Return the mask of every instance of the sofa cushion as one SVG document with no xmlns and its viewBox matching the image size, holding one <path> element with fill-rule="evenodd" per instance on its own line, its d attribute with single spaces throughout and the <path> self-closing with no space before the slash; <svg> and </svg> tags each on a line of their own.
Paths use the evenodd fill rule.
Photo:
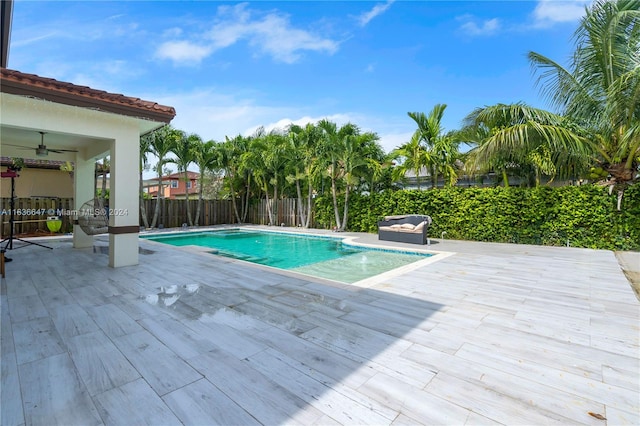
<svg viewBox="0 0 640 426">
<path fill-rule="evenodd" d="M 401 223 L 401 228 L 405 230 L 413 230 L 417 227 L 416 226 L 410 223 L 403 223 L 402 225 Z"/>
<path fill-rule="evenodd" d="M 422 231 L 423 227 L 424 228 L 426 224 L 427 226 L 427 222 L 426 220 L 415 226 L 414 230 L 417 231 Z"/>
<path fill-rule="evenodd" d="M 407 217 L 407 215 L 393 215 L 391 216 L 385 216 L 384 219 L 386 221 L 394 220 L 398 220 L 403 219 Z"/>
</svg>

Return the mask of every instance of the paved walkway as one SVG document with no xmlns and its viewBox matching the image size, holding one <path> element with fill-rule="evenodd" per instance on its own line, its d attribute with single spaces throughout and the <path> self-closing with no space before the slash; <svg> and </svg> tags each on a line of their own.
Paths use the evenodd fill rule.
<svg viewBox="0 0 640 426">
<path fill-rule="evenodd" d="M 612 252 L 591 250 L 433 240 L 430 249 L 456 253 L 434 263 L 362 288 L 266 270 L 231 260 L 141 240 L 140 266 L 115 269 L 107 268 L 106 242 L 98 239 L 93 249 L 73 250 L 69 241 L 49 242 L 54 251 L 31 246 L 13 251 L 1 289 L 1 424 L 89 425 L 94 424 L 491 424 L 640 424 L 639 304 Z M 374 235 L 344 234 L 359 237 L 361 242 L 377 243 Z"/>
</svg>

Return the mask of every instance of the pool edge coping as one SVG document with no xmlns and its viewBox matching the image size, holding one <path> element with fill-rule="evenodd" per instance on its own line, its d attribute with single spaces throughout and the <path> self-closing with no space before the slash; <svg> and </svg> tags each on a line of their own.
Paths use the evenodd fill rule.
<svg viewBox="0 0 640 426">
<path fill-rule="evenodd" d="M 287 276 L 300 276 L 335 284 L 367 288 L 379 284 L 388 279 L 396 277 L 447 258 L 456 254 L 456 252 L 407 248 L 390 245 L 382 246 L 355 241 L 361 237 L 348 235 L 342 236 L 309 233 L 302 231 L 267 229 L 250 225 L 229 225 L 220 227 L 192 230 L 176 229 L 164 232 L 153 232 L 145 235 L 169 235 L 181 233 L 194 233 L 220 230 L 243 229 L 274 233 L 305 236 L 341 240 L 344 244 L 356 247 L 374 249 L 380 251 L 392 251 L 404 253 L 430 254 L 426 258 L 352 283 L 334 280 L 329 278 L 306 274 L 301 272 L 274 267 L 240 259 L 217 255 L 212 248 L 194 245 L 178 246 L 170 246 L 186 252 L 204 255 L 216 255 L 219 259 L 251 265 L 280 274 Z M 166 246 L 166 244 L 143 238 L 145 241 Z"/>
</svg>

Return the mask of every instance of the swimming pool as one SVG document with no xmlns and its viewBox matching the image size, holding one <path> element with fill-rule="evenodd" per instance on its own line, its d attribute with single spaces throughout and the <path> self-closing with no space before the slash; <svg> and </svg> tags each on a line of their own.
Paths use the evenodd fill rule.
<svg viewBox="0 0 640 426">
<path fill-rule="evenodd" d="M 172 234 L 140 236 L 145 239 L 176 246 L 195 246 L 212 248 L 211 253 L 268 266 L 347 283 L 354 283 L 430 257 L 429 253 L 408 252 L 359 247 L 347 244 L 341 238 L 295 234 L 257 230 L 236 229 L 201 232 L 181 232 Z"/>
</svg>

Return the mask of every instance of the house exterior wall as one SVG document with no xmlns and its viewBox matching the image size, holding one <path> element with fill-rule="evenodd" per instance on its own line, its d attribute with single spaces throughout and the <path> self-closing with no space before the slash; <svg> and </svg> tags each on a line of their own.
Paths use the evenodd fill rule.
<svg viewBox="0 0 640 426">
<path fill-rule="evenodd" d="M 157 196 L 159 185 L 147 185 L 149 186 L 145 186 L 144 191 L 149 194 L 153 197 L 157 197 Z M 170 189 L 167 183 L 163 180 L 162 184 L 164 188 L 163 194 L 164 198 L 170 198 Z"/>
<path fill-rule="evenodd" d="M 185 193 L 187 193 L 187 184 L 184 180 L 180 179 L 171 178 L 171 184 L 169 185 L 170 193 L 169 198 L 173 199 L 179 197 L 184 197 Z M 197 179 L 190 179 L 191 187 L 188 191 L 190 197 L 197 196 L 198 192 L 197 183 Z M 172 183 L 177 181 L 177 187 L 173 187 L 176 183 Z"/>
<path fill-rule="evenodd" d="M 164 176 L 162 179 L 162 184 L 164 188 L 163 194 L 164 198 L 171 199 L 180 198 L 184 198 L 185 194 L 187 191 L 187 184 L 181 175 L 174 174 L 172 175 Z M 198 194 L 198 178 L 197 174 L 190 172 L 192 174 L 190 179 L 191 187 L 188 189 L 189 197 L 194 199 Z M 145 192 L 152 195 L 152 197 L 156 198 L 159 186 L 157 184 L 157 179 L 153 179 L 149 184 L 145 185 Z"/>
<path fill-rule="evenodd" d="M 59 170 L 47 169 L 23 168 L 19 173 L 19 177 L 15 179 L 15 193 L 18 198 L 41 197 L 72 198 L 74 193 L 73 188 L 73 178 L 68 172 Z M 11 196 L 11 179 L 3 177 L 0 181 L 0 197 L 7 198 Z M 6 167 L 1 167 L 0 170 L 6 171 Z"/>
</svg>

